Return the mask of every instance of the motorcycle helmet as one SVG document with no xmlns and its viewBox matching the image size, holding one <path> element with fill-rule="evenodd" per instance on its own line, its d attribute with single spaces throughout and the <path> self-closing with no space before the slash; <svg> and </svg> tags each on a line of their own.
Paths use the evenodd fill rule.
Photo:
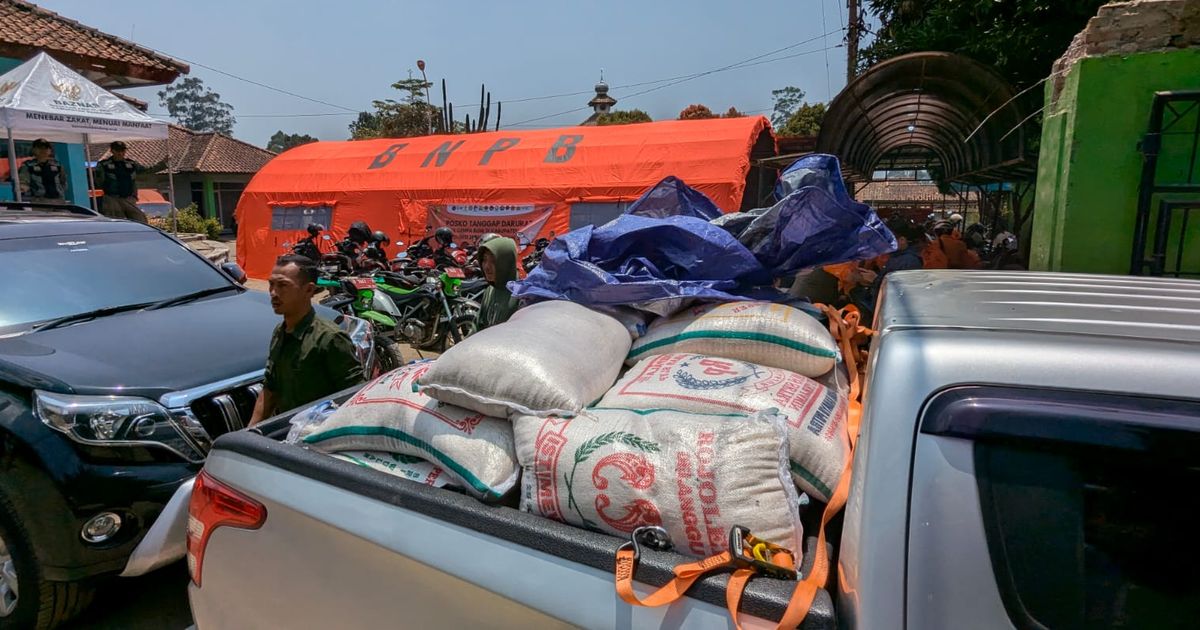
<svg viewBox="0 0 1200 630">
<path fill-rule="evenodd" d="M 310 236 L 315 237 L 317 236 L 325 229 L 323 225 L 316 223 L 312 223 L 307 226 L 307 232 Z"/>
<path fill-rule="evenodd" d="M 483 245 L 483 244 L 500 237 L 500 235 L 496 233 L 489 233 L 491 232 L 481 235 L 478 241 L 478 245 Z"/>
<path fill-rule="evenodd" d="M 454 236 L 451 228 L 442 226 L 436 229 L 434 235 L 437 241 L 443 246 L 448 246 L 453 240 Z"/>
<path fill-rule="evenodd" d="M 372 240 L 377 243 L 382 244 L 386 244 L 390 243 L 390 239 L 388 237 L 382 230 L 377 230 L 372 233 Z"/>
<path fill-rule="evenodd" d="M 347 232 L 348 238 L 355 243 L 362 244 L 371 240 L 372 236 L 372 232 L 368 224 L 362 221 L 357 221 L 352 223 Z"/>
<path fill-rule="evenodd" d="M 452 252 L 451 257 L 455 263 L 457 265 L 461 267 L 466 265 L 468 261 L 468 255 L 466 251 L 459 249 L 457 249 Z"/>
</svg>

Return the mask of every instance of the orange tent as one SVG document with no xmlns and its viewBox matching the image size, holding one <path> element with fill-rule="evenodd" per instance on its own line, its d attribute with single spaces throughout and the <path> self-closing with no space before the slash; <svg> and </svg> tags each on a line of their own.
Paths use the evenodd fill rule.
<svg viewBox="0 0 1200 630">
<path fill-rule="evenodd" d="M 726 212 L 752 207 L 757 200 L 743 193 L 757 190 L 758 173 L 751 174 L 751 159 L 775 155 L 775 145 L 769 122 L 763 117 L 660 122 L 617 126 L 581 127 L 306 144 L 275 157 L 252 178 L 238 203 L 238 261 L 251 277 L 266 277 L 276 257 L 284 253 L 310 223 L 322 223 L 335 240 L 342 237 L 352 222 L 361 220 L 397 241 L 413 242 L 433 227 L 449 225 L 460 242 L 471 243 L 483 232 L 495 232 L 530 242 L 540 234 L 563 233 L 582 224 L 605 222 L 663 178 L 673 174 L 704 193 Z M 763 184 L 774 185 L 774 174 Z"/>
</svg>

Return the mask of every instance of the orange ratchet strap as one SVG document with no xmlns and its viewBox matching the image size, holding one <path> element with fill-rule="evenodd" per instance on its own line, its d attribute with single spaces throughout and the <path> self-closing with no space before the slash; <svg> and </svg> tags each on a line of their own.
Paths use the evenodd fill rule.
<svg viewBox="0 0 1200 630">
<path fill-rule="evenodd" d="M 797 579 L 800 559 L 786 549 L 757 538 L 744 527 L 735 527 L 731 530 L 728 550 L 701 560 L 675 566 L 673 579 L 643 599 L 634 592 L 632 584 L 643 544 L 663 551 L 670 548 L 670 538 L 662 527 L 641 527 L 634 531 L 630 540 L 619 548 L 616 555 L 615 588 L 621 599 L 631 605 L 653 607 L 667 605 L 681 598 L 694 583 L 708 573 L 727 568 L 734 569 L 727 583 L 726 604 L 736 628 L 741 629 L 738 610 L 743 591 L 751 578 L 758 573 L 784 579 Z M 850 446 L 850 453 L 835 489 L 822 515 L 811 571 L 799 582 L 777 627 L 782 630 L 796 628 L 807 616 L 817 592 L 827 585 L 831 565 L 826 548 L 826 525 L 845 505 L 849 491 L 851 472 L 862 412 L 861 399 L 866 356 L 861 347 L 874 332 L 860 325 L 861 314 L 852 306 L 840 310 L 824 305 L 818 305 L 829 319 L 829 328 L 846 362 L 850 378 L 849 406 L 846 428 Z"/>
</svg>

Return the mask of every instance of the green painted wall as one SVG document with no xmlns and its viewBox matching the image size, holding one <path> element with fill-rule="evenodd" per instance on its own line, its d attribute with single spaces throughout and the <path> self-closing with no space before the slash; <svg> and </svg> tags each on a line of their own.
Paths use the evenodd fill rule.
<svg viewBox="0 0 1200 630">
<path fill-rule="evenodd" d="M 214 182 L 211 177 L 206 175 L 203 180 L 203 196 L 204 202 L 203 215 L 210 218 L 217 218 L 217 206 Z"/>
<path fill-rule="evenodd" d="M 1154 91 L 1200 89 L 1200 49 L 1181 50 L 1082 59 L 1067 73 L 1058 99 L 1052 102 L 1054 85 L 1048 81 L 1030 255 L 1030 269 L 1041 270 L 1128 274 L 1142 161 L 1138 145 L 1147 128 Z M 1159 181 L 1179 181 L 1186 178 L 1188 143 L 1175 141 L 1160 154 Z M 1184 260 L 1183 269 L 1200 269 L 1200 222 L 1193 216 L 1187 237 L 1189 258 Z M 1194 119 L 1179 123 L 1191 130 Z"/>
</svg>

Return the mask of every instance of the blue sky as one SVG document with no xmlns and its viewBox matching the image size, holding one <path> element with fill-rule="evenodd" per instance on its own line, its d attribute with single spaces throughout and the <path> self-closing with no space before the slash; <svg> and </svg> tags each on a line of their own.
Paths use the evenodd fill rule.
<svg viewBox="0 0 1200 630">
<path fill-rule="evenodd" d="M 803 88 L 811 101 L 826 101 L 845 84 L 845 48 L 840 46 L 846 13 L 844 0 L 686 2 L 658 0 L 592 2 L 525 0 L 505 2 L 389 2 L 293 0 L 109 1 L 35 0 L 37 4 L 83 23 L 192 62 L 191 76 L 199 77 L 235 108 L 237 137 L 262 146 L 273 132 L 306 133 L 328 140 L 347 139 L 352 110 L 370 109 L 371 100 L 396 96 L 389 84 L 416 71 L 415 59 L 424 58 L 431 82 L 446 78 L 457 119 L 469 110 L 475 119 L 480 83 L 487 83 L 494 100 L 506 101 L 501 127 L 586 106 L 589 94 L 523 102 L 516 99 L 585 91 L 590 92 L 602 69 L 620 109 L 640 107 L 656 119 L 673 118 L 687 105 L 700 102 L 719 112 L 733 106 L 748 112 L 771 109 L 771 89 L 792 85 Z M 623 85 L 679 77 L 724 67 L 785 47 L 791 47 L 741 67 L 671 84 L 661 82 L 619 89 Z M 577 124 L 590 112 L 577 111 L 526 123 L 525 127 L 548 127 Z M 198 64 L 322 101 L 333 106 L 303 100 L 231 78 Z M 150 113 L 162 113 L 154 88 L 127 91 L 151 103 Z M 281 117 L 295 114 L 334 114 L 321 116 Z M 437 86 L 432 99 L 441 104 Z"/>
</svg>

